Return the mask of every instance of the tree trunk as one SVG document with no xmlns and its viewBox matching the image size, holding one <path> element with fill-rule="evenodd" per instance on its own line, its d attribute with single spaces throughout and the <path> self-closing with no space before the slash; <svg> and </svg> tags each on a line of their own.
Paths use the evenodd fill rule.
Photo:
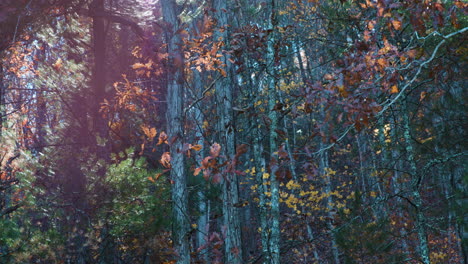
<svg viewBox="0 0 468 264">
<path fill-rule="evenodd" d="M 234 205 L 239 203 L 238 182 L 237 176 L 234 171 L 235 147 L 235 142 L 234 131 L 235 133 L 233 110 L 232 111 L 233 90 L 232 69 L 232 63 L 223 57 L 224 62 L 226 66 L 225 71 L 227 76 L 216 83 L 216 89 L 218 104 L 219 124 L 220 138 L 222 146 L 222 150 L 227 159 L 228 165 L 223 176 L 223 224 L 226 229 L 225 248 L 225 254 L 227 263 L 242 263 L 242 251 L 241 234 L 239 214 L 239 208 Z M 218 27 L 226 27 L 228 24 L 228 19 L 225 10 L 228 10 L 227 1 L 223 0 L 213 0 L 213 8 L 217 11 L 216 16 Z M 229 50 L 229 27 L 222 32 L 215 33 L 215 39 L 222 38 L 225 43 L 225 48 Z"/>
<path fill-rule="evenodd" d="M 96 153 L 98 158 L 108 161 L 109 151 L 107 150 L 108 130 L 108 126 L 106 121 L 100 112 L 101 105 L 106 97 L 105 84 L 106 86 L 106 31 L 104 17 L 97 15 L 93 15 L 93 44 L 94 64 L 92 80 L 92 87 L 93 103 L 92 107 L 93 123 L 93 131 L 97 137 L 96 142 L 97 140 Z M 96 14 L 103 13 L 105 8 L 105 0 L 93 0 L 91 5 L 92 11 Z M 105 169 L 100 169 L 99 173 L 102 177 L 105 173 Z"/>
<path fill-rule="evenodd" d="M 277 153 L 278 149 L 278 137 L 277 133 L 278 121 L 278 116 L 275 107 L 278 99 L 277 92 L 277 79 L 278 77 L 276 64 L 276 57 L 278 53 L 277 38 L 276 28 L 278 24 L 277 17 L 277 0 L 271 0 L 271 9 L 269 27 L 272 30 L 268 39 L 267 52 L 267 73 L 269 74 L 268 95 L 268 116 L 271 122 L 269 129 L 270 133 L 269 137 L 270 157 L 270 185 L 271 199 L 270 197 L 271 207 L 270 211 L 271 223 L 268 232 L 271 232 L 269 244 L 269 251 L 271 255 L 271 263 L 274 264 L 280 263 L 280 227 L 279 218 L 280 214 L 279 207 L 279 183 L 276 174 L 279 162 Z"/>
<path fill-rule="evenodd" d="M 185 169 L 185 157 L 182 151 L 183 145 L 183 121 L 183 82 L 184 78 L 183 73 L 183 52 L 178 46 L 181 42 L 181 37 L 175 33 L 180 25 L 177 17 L 179 8 L 174 0 L 163 0 L 161 2 L 164 21 L 167 23 L 168 29 L 166 33 L 166 40 L 169 57 L 169 61 L 167 65 L 167 115 L 168 133 L 170 145 L 171 167 L 170 177 L 173 182 L 172 187 L 173 217 L 173 242 L 177 255 L 178 253 L 177 263 L 182 264 L 190 264 L 190 253 L 188 233 L 189 231 L 188 214 L 188 204 L 187 181 Z"/>
<path fill-rule="evenodd" d="M 414 150 L 411 141 L 412 140 L 411 135 L 409 115 L 407 109 L 403 109 L 404 127 L 404 137 L 406 148 L 407 160 L 409 164 L 409 169 L 412 179 L 411 187 L 412 187 L 413 202 L 416 212 L 416 219 L 415 223 L 419 241 L 419 252 L 421 259 L 422 263 L 429 264 L 430 262 L 429 253 L 430 255 L 428 244 L 425 223 L 426 223 L 426 219 L 422 210 L 423 208 L 423 203 L 421 195 L 419 189 L 422 179 L 422 175 L 419 174 L 416 163 L 415 158 Z"/>
<path fill-rule="evenodd" d="M 4 120 L 6 112 L 5 109 L 5 96 L 6 88 L 4 84 L 4 81 L 3 66 L 0 60 L 0 143 L 2 138 L 2 133 L 4 124 Z"/>
</svg>

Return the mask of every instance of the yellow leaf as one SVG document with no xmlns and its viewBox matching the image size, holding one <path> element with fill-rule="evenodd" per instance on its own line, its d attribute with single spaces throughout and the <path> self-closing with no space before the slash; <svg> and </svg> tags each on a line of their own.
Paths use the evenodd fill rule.
<svg viewBox="0 0 468 264">
<path fill-rule="evenodd" d="M 393 93 L 398 93 L 399 91 L 398 87 L 395 85 L 394 84 L 391 88 L 391 89 L 390 93 L 395 94 Z"/>
<path fill-rule="evenodd" d="M 190 148 L 196 151 L 200 151 L 202 148 L 202 146 L 198 144 L 194 145 L 191 145 Z"/>
</svg>

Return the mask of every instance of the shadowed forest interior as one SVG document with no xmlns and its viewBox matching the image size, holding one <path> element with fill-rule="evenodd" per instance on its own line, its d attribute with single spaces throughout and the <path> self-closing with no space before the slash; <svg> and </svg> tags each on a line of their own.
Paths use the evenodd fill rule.
<svg viewBox="0 0 468 264">
<path fill-rule="evenodd" d="M 0 263 L 67 263 L 131 264 L 250 263 L 347 264 L 359 263 L 468 264 L 467 119 L 468 4 L 463 0 L 0 0 Z"/>
</svg>

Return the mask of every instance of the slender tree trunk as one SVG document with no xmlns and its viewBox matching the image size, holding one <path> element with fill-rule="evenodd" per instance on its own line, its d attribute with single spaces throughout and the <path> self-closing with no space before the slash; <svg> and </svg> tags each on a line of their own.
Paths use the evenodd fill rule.
<svg viewBox="0 0 468 264">
<path fill-rule="evenodd" d="M 430 262 L 429 253 L 430 255 L 428 244 L 425 223 L 426 223 L 426 219 L 423 212 L 423 203 L 419 188 L 421 184 L 422 179 L 422 175 L 419 174 L 416 163 L 414 150 L 411 142 L 412 140 L 411 135 L 409 115 L 407 109 L 403 109 L 404 127 L 404 137 L 406 148 L 407 159 L 409 164 L 409 170 L 412 177 L 412 188 L 413 202 L 416 212 L 416 219 L 415 223 L 419 241 L 419 252 L 421 260 L 424 264 L 429 264 Z"/>
<path fill-rule="evenodd" d="M 190 251 L 188 234 L 189 230 L 188 215 L 188 204 L 187 181 L 185 169 L 185 159 L 183 151 L 182 153 L 184 132 L 183 107 L 183 82 L 184 78 L 183 73 L 183 53 L 179 46 L 181 42 L 181 38 L 176 32 L 179 26 L 179 22 L 177 17 L 179 8 L 174 0 L 162 0 L 161 2 L 164 21 L 168 24 L 168 29 L 166 33 L 166 40 L 169 57 L 167 72 L 167 115 L 168 133 L 170 145 L 171 167 L 170 177 L 173 182 L 172 187 L 173 217 L 173 242 L 177 255 L 178 253 L 177 263 L 182 264 L 190 264 Z"/>
<path fill-rule="evenodd" d="M 1 62 L 0 60 L 0 143 L 2 139 L 2 134 L 4 123 L 6 111 L 5 110 L 5 96 L 6 88 L 4 83 L 4 79 L 3 66 Z"/>
<path fill-rule="evenodd" d="M 270 191 L 271 195 L 270 200 L 271 205 L 270 210 L 271 225 L 267 232 L 270 232 L 269 251 L 271 255 L 271 264 L 280 264 L 280 229 L 279 190 L 279 183 L 276 174 L 278 166 L 278 155 L 276 154 L 278 150 L 278 137 L 277 133 L 278 121 L 278 115 L 275 109 L 278 100 L 277 89 L 277 79 L 278 77 L 276 63 L 276 57 L 278 53 L 277 38 L 277 32 L 276 27 L 278 26 L 277 13 L 277 0 L 271 0 L 271 10 L 269 24 L 269 28 L 272 30 L 268 39 L 267 50 L 267 74 L 269 74 L 268 93 L 268 116 L 270 120 L 269 135 L 270 159 Z"/>
<path fill-rule="evenodd" d="M 267 179 L 264 179 L 263 175 L 265 166 L 265 160 L 263 157 L 263 148 L 261 140 L 262 136 L 259 127 L 260 122 L 256 120 L 254 140 L 254 148 L 255 174 L 258 188 L 259 202 L 259 210 L 261 241 L 262 247 L 263 263 L 270 263 L 271 255 L 269 249 L 269 242 L 270 236 L 268 231 L 269 225 L 267 205 L 268 201 L 267 193 L 268 189 L 267 188 L 268 186 L 266 182 Z"/>
<path fill-rule="evenodd" d="M 107 142 L 108 136 L 108 126 L 106 121 L 102 116 L 100 112 L 101 105 L 106 97 L 106 93 L 105 89 L 106 81 L 106 35 L 105 22 L 103 17 L 94 14 L 93 19 L 93 42 L 94 64 L 92 80 L 92 87 L 93 103 L 92 107 L 93 123 L 93 130 L 96 134 L 97 138 L 97 157 L 106 161 L 108 160 Z M 93 13 L 100 13 L 104 12 L 105 6 L 105 0 L 93 0 L 91 7 Z M 102 175 L 106 172 L 102 168 L 99 173 Z"/>
<path fill-rule="evenodd" d="M 381 147 L 381 159 L 382 167 L 389 167 L 393 169 L 391 181 L 392 190 L 393 194 L 399 194 L 401 189 L 401 171 L 403 171 L 403 166 L 400 157 L 399 159 L 400 153 L 399 149 L 395 146 L 391 148 L 387 142 L 399 142 L 397 135 L 397 126 L 385 122 L 385 118 L 383 116 L 379 122 L 379 140 Z M 404 228 L 402 226 L 399 230 L 399 234 L 401 238 L 401 246 L 404 254 L 408 254 L 410 250 L 406 241 L 407 234 Z M 387 211 L 391 212 L 394 211 L 398 215 L 399 219 L 404 219 L 403 215 L 402 210 L 395 210 L 391 208 L 387 208 Z M 399 203 L 401 203 L 404 201 L 399 197 L 395 200 Z"/>
<path fill-rule="evenodd" d="M 334 264 L 340 264 L 338 245 L 336 241 L 334 227 L 333 223 L 334 217 L 332 213 L 331 214 L 332 209 L 331 205 L 333 204 L 333 199 L 330 194 L 332 189 L 332 185 L 330 177 L 330 173 L 327 172 L 327 169 L 329 169 L 328 160 L 328 152 L 324 151 L 320 157 L 320 161 L 319 165 L 321 173 L 325 176 L 325 191 L 327 194 L 327 203 L 328 215 L 327 226 L 331 233 L 331 249 L 333 257 Z"/>
<path fill-rule="evenodd" d="M 233 94 L 232 63 L 224 57 L 223 59 L 226 66 L 225 72 L 227 76 L 219 81 L 216 85 L 216 92 L 218 96 L 219 130 L 221 134 L 220 137 L 223 149 L 222 150 L 227 159 L 228 167 L 224 174 L 223 187 L 223 224 L 226 229 L 225 247 L 226 263 L 242 263 L 242 252 L 241 233 L 239 213 L 239 208 L 234 205 L 239 203 L 238 182 L 237 176 L 234 171 L 235 147 L 235 134 L 234 119 L 232 107 Z M 228 10 L 227 1 L 223 0 L 213 0 L 213 7 L 216 11 L 216 16 L 218 27 L 228 27 L 228 20 L 226 10 Z M 225 43 L 225 48 L 229 50 L 229 28 L 225 28 L 222 32 L 215 33 L 215 39 L 222 38 Z"/>
<path fill-rule="evenodd" d="M 209 223 L 209 219 L 210 205 L 205 193 L 207 191 L 204 184 L 198 189 L 197 193 L 198 209 L 199 216 L 197 220 L 197 226 L 198 226 L 195 238 L 196 239 L 195 244 L 197 248 L 204 246 L 208 243 Z M 196 130 L 195 135 L 196 140 L 198 145 L 204 145 L 203 126 L 203 114 L 200 108 L 200 105 L 195 105 L 192 110 L 192 117 L 195 123 Z M 201 98 L 203 95 L 203 77 L 199 71 L 195 69 L 192 73 L 193 75 L 193 82 L 195 93 L 197 98 Z M 195 159 L 197 163 L 197 167 L 201 167 L 203 158 L 202 151 L 196 153 Z M 203 259 L 204 263 L 209 263 L 209 254 L 203 254 Z"/>
</svg>

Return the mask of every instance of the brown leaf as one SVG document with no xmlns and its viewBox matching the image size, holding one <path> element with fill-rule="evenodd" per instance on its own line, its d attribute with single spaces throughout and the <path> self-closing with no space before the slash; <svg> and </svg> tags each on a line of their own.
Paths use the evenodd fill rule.
<svg viewBox="0 0 468 264">
<path fill-rule="evenodd" d="M 170 163 L 171 159 L 170 154 L 169 152 L 164 152 L 166 153 L 163 153 L 161 157 L 160 162 L 165 168 L 171 168 L 171 164 Z"/>
<path fill-rule="evenodd" d="M 248 150 L 248 145 L 246 144 L 240 144 L 242 145 L 237 146 L 236 151 L 236 156 L 239 156 L 247 152 Z"/>
<path fill-rule="evenodd" d="M 164 132 L 161 132 L 159 136 L 157 145 L 164 144 L 168 144 L 167 140 L 168 138 L 167 134 L 163 131 Z"/>
</svg>

